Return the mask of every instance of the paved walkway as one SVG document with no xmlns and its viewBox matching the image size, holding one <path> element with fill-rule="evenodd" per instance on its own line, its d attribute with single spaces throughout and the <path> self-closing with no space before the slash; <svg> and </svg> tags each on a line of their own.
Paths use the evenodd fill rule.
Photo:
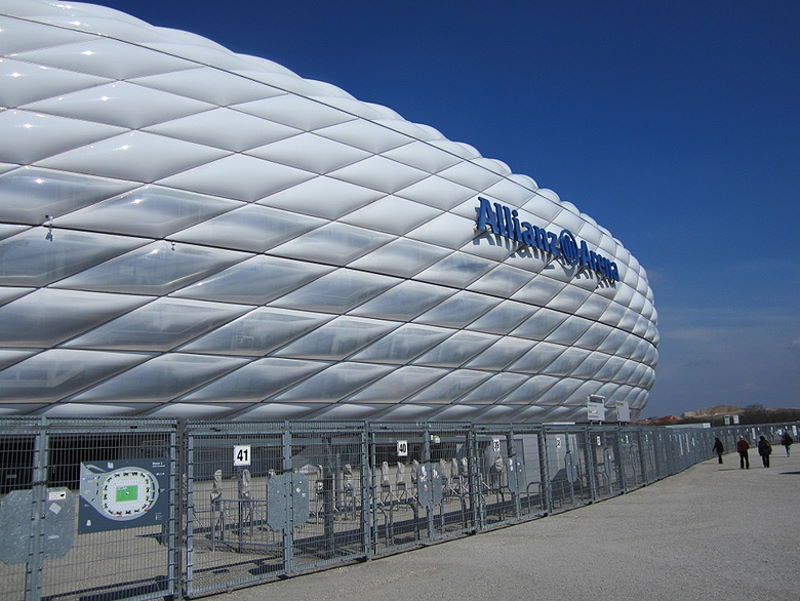
<svg viewBox="0 0 800 601">
<path fill-rule="evenodd" d="M 715 459 L 693 467 L 683 473 L 620 497 L 562 514 L 381 559 L 215 596 L 213 601 L 425 601 L 586 600 L 643 601 L 800 601 L 800 445 L 794 444 L 792 457 L 786 458 L 783 447 L 775 445 L 771 469 L 764 469 L 757 454 L 751 450 L 751 470 L 739 470 L 737 455 L 727 454 L 721 467 Z"/>
</svg>

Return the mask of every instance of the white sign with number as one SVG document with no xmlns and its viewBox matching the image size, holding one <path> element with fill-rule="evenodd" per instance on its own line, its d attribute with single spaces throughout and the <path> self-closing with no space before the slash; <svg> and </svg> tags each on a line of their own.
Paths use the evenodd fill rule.
<svg viewBox="0 0 800 601">
<path fill-rule="evenodd" d="M 397 457 L 408 457 L 408 444 L 407 440 L 397 440 Z"/>
<path fill-rule="evenodd" d="M 500 439 L 496 438 L 492 440 L 492 448 L 494 452 L 500 452 L 500 447 L 501 449 L 500 443 Z"/>
<path fill-rule="evenodd" d="M 235 467 L 242 466 L 251 466 L 251 445 L 238 445 L 234 446 L 233 459 L 233 464 Z"/>
</svg>

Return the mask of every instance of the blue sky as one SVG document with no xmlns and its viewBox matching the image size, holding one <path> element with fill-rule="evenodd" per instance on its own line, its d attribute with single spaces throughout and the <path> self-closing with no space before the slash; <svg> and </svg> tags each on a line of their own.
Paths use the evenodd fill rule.
<svg viewBox="0 0 800 601">
<path fill-rule="evenodd" d="M 797 183 L 800 173 L 800 3 L 795 0 L 743 1 L 734 0 L 597 2 L 585 0 L 556 2 L 394 2 L 366 1 L 308 2 L 100 0 L 152 24 L 194 31 L 235 51 L 272 59 L 302 76 L 333 83 L 360 99 L 389 106 L 409 120 L 434 126 L 450 139 L 471 144 L 485 157 L 499 159 L 580 207 L 616 235 L 647 269 L 654 290 L 662 341 L 656 383 L 643 416 L 660 415 L 719 404 L 800 407 L 800 274 L 796 240 L 800 218 Z"/>
</svg>

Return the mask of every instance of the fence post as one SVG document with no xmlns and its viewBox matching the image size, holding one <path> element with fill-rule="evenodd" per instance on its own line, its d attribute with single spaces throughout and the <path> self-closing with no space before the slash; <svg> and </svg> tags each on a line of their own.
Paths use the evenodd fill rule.
<svg viewBox="0 0 800 601">
<path fill-rule="evenodd" d="M 284 491 L 286 503 L 286 519 L 284 524 L 283 535 L 283 549 L 284 567 L 286 574 L 291 573 L 293 560 L 293 528 L 294 524 L 293 515 L 293 483 L 290 479 L 289 483 L 290 487 Z M 292 462 L 291 459 L 291 437 L 290 422 L 285 421 L 282 435 L 282 470 L 284 474 L 289 474 L 291 479 Z"/>
<path fill-rule="evenodd" d="M 470 425 L 467 435 L 469 463 L 469 493 L 471 501 L 473 519 L 473 523 L 476 532 L 484 529 L 484 515 L 482 497 L 480 486 L 477 437 L 474 425 Z"/>
<path fill-rule="evenodd" d="M 361 503 L 362 544 L 366 559 L 372 558 L 372 552 L 370 543 L 372 536 L 371 532 L 370 513 L 371 502 L 372 482 L 372 473 L 370 467 L 370 453 L 369 436 L 366 421 L 361 426 Z"/>
<path fill-rule="evenodd" d="M 622 434 L 621 429 L 617 426 L 614 446 L 615 460 L 615 465 L 620 483 L 621 490 L 628 493 L 628 489 L 624 466 L 625 461 L 622 452 L 621 438 Z"/>
<path fill-rule="evenodd" d="M 185 596 L 184 584 L 185 586 L 184 560 L 183 555 L 185 551 L 187 539 L 184 529 L 185 525 L 184 514 L 186 505 L 185 490 L 186 471 L 185 420 L 178 420 L 175 425 L 175 430 L 169 434 L 170 444 L 171 471 L 170 484 L 171 488 L 170 519 L 168 537 L 168 553 L 170 564 L 168 576 L 175 598 L 179 600 Z"/>
<path fill-rule="evenodd" d="M 519 490 L 520 476 L 518 466 L 516 462 L 516 453 L 513 428 L 506 435 L 507 454 L 509 465 L 507 472 L 509 478 L 513 477 L 515 480 L 513 487 L 510 482 L 508 484 L 511 491 L 513 504 L 515 509 L 515 516 L 517 520 L 521 519 L 521 504 Z"/>
<path fill-rule="evenodd" d="M 648 451 L 646 438 L 641 428 L 640 428 L 637 433 L 640 466 L 641 472 L 641 485 L 643 486 L 649 483 L 647 464 L 645 456 Z"/>
<path fill-rule="evenodd" d="M 592 502 L 597 502 L 599 496 L 596 471 L 597 465 L 595 442 L 592 437 L 593 436 L 588 424 L 585 428 L 585 446 L 586 444 L 585 454 L 588 474 L 589 478 L 590 492 Z"/>
<path fill-rule="evenodd" d="M 38 431 L 34 439 L 33 470 L 31 489 L 31 517 L 28 542 L 29 552 L 25 575 L 25 601 L 40 601 L 42 594 L 42 563 L 44 527 L 42 521 L 46 518 L 43 514 L 46 504 L 48 439 L 47 432 L 47 417 L 41 417 Z"/>
<path fill-rule="evenodd" d="M 545 511 L 545 515 L 552 513 L 552 494 L 550 478 L 548 444 L 547 446 L 546 431 L 543 426 L 538 433 L 540 464 L 541 481 L 543 486 L 540 492 L 543 502 L 543 507 Z"/>
</svg>

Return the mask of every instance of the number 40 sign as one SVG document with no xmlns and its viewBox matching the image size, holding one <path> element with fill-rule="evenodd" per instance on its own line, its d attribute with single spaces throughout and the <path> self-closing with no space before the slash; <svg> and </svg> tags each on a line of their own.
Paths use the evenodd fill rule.
<svg viewBox="0 0 800 601">
<path fill-rule="evenodd" d="M 233 466 L 247 466 L 251 465 L 251 445 L 238 445 L 233 447 Z"/>
</svg>

